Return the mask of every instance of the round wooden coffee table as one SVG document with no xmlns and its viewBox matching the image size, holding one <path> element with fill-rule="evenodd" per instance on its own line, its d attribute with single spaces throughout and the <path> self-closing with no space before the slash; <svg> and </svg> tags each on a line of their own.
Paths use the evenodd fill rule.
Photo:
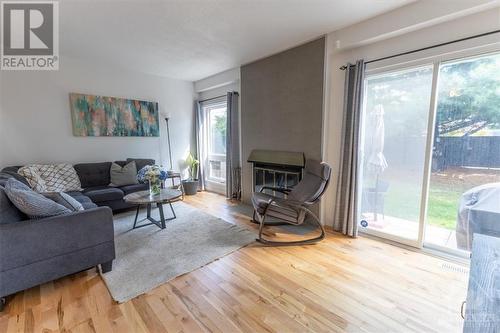
<svg viewBox="0 0 500 333">
<path fill-rule="evenodd" d="M 137 205 L 137 209 L 134 222 L 133 229 L 139 228 L 151 225 L 155 225 L 162 229 L 166 228 L 165 221 L 175 219 L 176 217 L 175 212 L 172 206 L 172 202 L 179 200 L 182 196 L 182 191 L 175 189 L 161 189 L 160 195 L 151 196 L 149 190 L 136 192 L 129 194 L 124 197 L 124 200 L 128 203 Z M 141 205 L 147 205 L 147 217 L 141 221 L 148 219 L 151 223 L 137 225 L 139 212 Z M 151 217 L 151 209 L 154 202 L 159 209 L 160 217 L 159 221 Z M 168 218 L 164 218 L 163 204 L 169 204 L 173 216 Z"/>
</svg>

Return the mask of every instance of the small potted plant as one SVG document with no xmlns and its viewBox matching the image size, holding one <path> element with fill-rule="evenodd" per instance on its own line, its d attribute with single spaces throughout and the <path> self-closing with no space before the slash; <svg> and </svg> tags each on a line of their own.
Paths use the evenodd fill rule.
<svg viewBox="0 0 500 333">
<path fill-rule="evenodd" d="M 160 166 L 156 165 L 148 165 L 141 169 L 138 173 L 137 178 L 139 182 L 145 183 L 146 181 L 149 183 L 150 195 L 153 196 L 159 195 L 161 191 L 161 181 L 163 181 L 167 178 L 167 174 Z"/>
<path fill-rule="evenodd" d="M 182 181 L 184 192 L 187 195 L 195 195 L 197 192 L 199 183 L 198 180 L 198 171 L 199 161 L 193 157 L 191 153 L 190 152 L 186 160 L 186 163 L 188 167 L 189 175 L 189 179 L 185 180 Z"/>
</svg>

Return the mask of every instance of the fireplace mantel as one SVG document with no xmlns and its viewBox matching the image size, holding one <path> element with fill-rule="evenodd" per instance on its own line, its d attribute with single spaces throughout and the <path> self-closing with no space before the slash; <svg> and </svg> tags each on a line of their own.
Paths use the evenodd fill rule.
<svg viewBox="0 0 500 333">
<path fill-rule="evenodd" d="M 300 152 L 272 151 L 274 150 L 252 150 L 248 159 L 248 162 L 256 164 L 261 164 L 281 166 L 288 166 L 304 168 L 305 164 L 305 158 L 304 153 Z"/>
</svg>

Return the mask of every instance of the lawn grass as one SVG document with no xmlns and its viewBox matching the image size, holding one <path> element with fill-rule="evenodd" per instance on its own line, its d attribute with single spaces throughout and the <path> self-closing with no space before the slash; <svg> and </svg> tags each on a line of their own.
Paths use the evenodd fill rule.
<svg viewBox="0 0 500 333">
<path fill-rule="evenodd" d="M 385 198 L 385 205 L 384 209 L 386 215 L 417 222 L 419 221 L 420 210 L 421 190 L 420 185 L 407 182 L 396 182 L 392 181 Z M 442 227 L 451 230 L 455 229 L 458 205 L 462 193 L 458 191 L 453 191 L 441 185 L 435 184 L 431 184 L 429 191 L 429 198 L 427 220 L 429 224 Z"/>
<path fill-rule="evenodd" d="M 462 192 L 452 191 L 448 189 L 439 188 L 438 186 L 433 187 L 431 186 L 429 193 L 429 198 L 427 220 L 429 224 L 446 228 L 451 230 L 455 229 L 459 203 Z"/>
</svg>

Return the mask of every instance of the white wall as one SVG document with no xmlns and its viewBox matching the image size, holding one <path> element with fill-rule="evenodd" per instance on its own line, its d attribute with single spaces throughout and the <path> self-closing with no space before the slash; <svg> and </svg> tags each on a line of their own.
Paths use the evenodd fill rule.
<svg viewBox="0 0 500 333">
<path fill-rule="evenodd" d="M 97 68 L 80 60 L 61 57 L 60 71 L 1 71 L 0 76 L 0 139 L 0 167 L 30 163 L 77 162 L 92 162 L 120 160 L 129 157 L 153 158 L 168 167 L 168 150 L 164 117 L 167 112 L 170 116 L 171 141 L 174 169 L 180 169 L 193 141 L 193 103 L 195 96 L 192 82 L 178 80 L 126 71 L 115 68 Z M 69 92 L 140 99 L 159 102 L 160 120 L 160 137 L 73 137 L 69 100 Z"/>
<path fill-rule="evenodd" d="M 211 76 L 198 81 L 194 82 L 194 88 L 196 93 L 198 93 L 198 99 L 202 100 L 224 95 L 229 91 L 235 91 L 240 92 L 240 68 L 238 67 Z"/>
<path fill-rule="evenodd" d="M 340 162 L 342 120 L 344 89 L 344 72 L 338 68 L 348 62 L 354 63 L 357 59 L 365 59 L 365 61 L 433 45 L 440 43 L 495 30 L 500 29 L 500 8 L 495 8 L 431 26 L 404 34 L 396 37 L 354 48 L 336 48 L 340 45 L 335 41 L 340 40 L 347 35 L 346 31 L 330 33 L 327 37 L 327 72 L 325 85 L 327 92 L 324 122 L 323 143 L 323 159 L 333 166 L 333 178 L 329 188 L 322 202 L 322 221 L 327 225 L 333 225 L 333 220 L 336 196 L 343 194 L 337 192 L 337 179 Z M 472 43 L 467 42 L 412 55 L 411 57 L 416 58 L 446 50 L 465 48 Z M 377 31 L 377 19 L 372 21 L 373 27 L 367 22 L 362 23 L 364 29 Z M 500 42 L 499 34 L 482 39 L 489 42 L 493 40 Z M 350 44 L 359 44 L 350 39 Z M 352 31 L 357 31 L 356 27 L 350 27 Z M 384 14 L 387 20 L 391 17 Z M 386 31 L 387 36 L 392 34 Z M 433 18 L 434 23 L 438 20 Z"/>
</svg>

